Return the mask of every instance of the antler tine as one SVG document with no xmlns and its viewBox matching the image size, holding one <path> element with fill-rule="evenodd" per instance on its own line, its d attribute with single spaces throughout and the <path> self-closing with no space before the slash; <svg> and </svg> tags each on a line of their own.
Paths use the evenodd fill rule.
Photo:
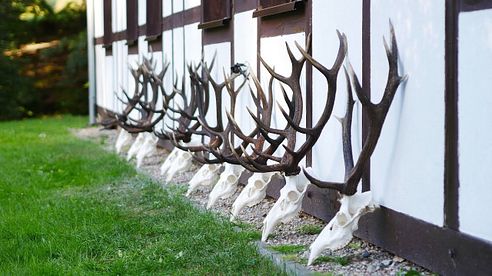
<svg viewBox="0 0 492 276">
<path fill-rule="evenodd" d="M 285 130 L 275 129 L 268 126 L 264 123 L 247 107 L 247 110 L 250 115 L 256 123 L 260 128 L 261 129 L 267 132 L 275 134 L 284 136 L 284 137 L 289 133 Z"/>
<path fill-rule="evenodd" d="M 368 112 L 369 118 L 369 124 L 368 133 L 362 149 L 355 165 L 346 175 L 345 181 L 341 183 L 326 181 L 321 181 L 314 178 L 305 172 L 307 177 L 317 186 L 323 188 L 330 188 L 335 189 L 346 195 L 353 195 L 356 191 L 365 167 L 373 152 L 376 146 L 380 136 L 384 122 L 393 99 L 401 82 L 405 81 L 407 77 L 400 77 L 398 73 L 398 53 L 395 33 L 392 25 L 390 21 L 391 47 L 385 46 L 389 67 L 388 74 L 388 78 L 384 92 L 383 97 L 379 103 L 375 104 L 363 96 L 359 99 Z M 355 72 L 349 67 L 349 72 L 353 86 L 358 97 L 363 94 Z"/>
<path fill-rule="evenodd" d="M 352 149 L 352 139 L 351 141 L 352 133 L 352 120 L 353 110 L 355 103 L 352 92 L 352 87 L 350 84 L 350 78 L 348 73 L 346 67 L 344 67 L 344 73 L 346 78 L 347 96 L 345 115 L 341 118 L 339 120 L 342 126 L 342 133 L 343 153 L 344 157 L 345 177 L 347 178 L 350 172 L 354 166 L 353 154 Z"/>
</svg>

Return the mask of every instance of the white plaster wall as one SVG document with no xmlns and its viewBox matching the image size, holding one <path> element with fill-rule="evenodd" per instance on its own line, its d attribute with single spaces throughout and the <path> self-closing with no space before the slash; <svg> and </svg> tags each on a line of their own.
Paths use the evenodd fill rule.
<svg viewBox="0 0 492 276">
<path fill-rule="evenodd" d="M 387 38 L 389 32 L 388 19 L 391 19 L 394 25 L 400 53 L 401 71 L 409 75 L 408 81 L 399 88 L 387 118 L 379 141 L 371 161 L 371 188 L 376 201 L 380 204 L 395 210 L 437 225 L 442 225 L 443 221 L 444 131 L 444 51 L 445 17 L 444 0 L 428 1 L 403 0 L 399 1 L 383 0 L 371 1 L 371 90 L 373 101 L 380 101 L 386 82 L 388 69 L 382 38 L 384 34 Z"/>
<path fill-rule="evenodd" d="M 138 0 L 138 25 L 141 25 L 139 26 L 146 24 L 146 0 Z"/>
<path fill-rule="evenodd" d="M 130 54 L 132 55 L 128 55 L 127 65 L 124 66 L 124 67 L 126 74 L 127 89 L 127 93 L 131 98 L 135 93 L 135 84 L 136 86 L 135 80 L 131 74 L 130 70 L 129 72 L 129 67 L 136 68 L 138 67 L 138 55 L 136 54 Z M 138 111 L 134 110 L 133 110 L 130 114 L 129 116 L 134 119 L 138 119 L 140 115 Z"/>
<path fill-rule="evenodd" d="M 173 70 L 174 72 L 172 49 L 173 49 L 172 38 L 172 30 L 168 30 L 163 33 L 163 59 L 170 63 L 168 70 L 164 78 L 164 86 L 167 94 L 171 93 L 173 88 Z M 174 121 L 170 120 L 166 115 L 163 120 L 162 126 L 164 129 L 168 129 L 165 125 L 174 125 Z M 168 4 L 171 5 L 171 3 Z"/>
<path fill-rule="evenodd" d="M 145 39 L 145 36 L 142 36 L 138 37 L 138 53 L 140 62 L 142 62 L 142 58 L 143 56 L 147 56 L 148 50 L 148 43 Z"/>
<path fill-rule="evenodd" d="M 491 137 L 492 129 L 492 33 L 492 9 L 472 12 L 461 13 L 459 19 L 459 60 L 458 64 L 459 86 L 458 112 L 459 116 L 459 175 L 460 179 L 459 200 L 459 218 L 461 231 L 487 240 L 492 241 L 492 216 L 486 214 L 492 200 L 492 187 L 488 167 L 492 162 L 492 141 Z"/>
<path fill-rule="evenodd" d="M 95 55 L 96 61 L 95 65 L 96 69 L 96 103 L 97 105 L 102 107 L 106 107 L 104 100 L 104 96 L 105 74 L 105 49 L 101 46 L 103 45 L 96 45 L 95 48 Z"/>
<path fill-rule="evenodd" d="M 235 63 L 240 63 L 249 65 L 253 74 L 257 75 L 257 19 L 252 17 L 253 10 L 235 14 L 234 19 L 234 24 L 235 28 L 234 33 L 234 53 Z M 245 85 L 237 97 L 235 120 L 237 121 L 244 133 L 249 134 L 255 127 L 255 123 L 247 111 L 246 107 L 249 107 L 252 111 L 257 110 L 250 95 L 249 86 Z M 242 79 L 235 82 L 236 87 L 242 84 Z M 254 92 L 255 91 L 254 84 L 251 80 L 251 86 Z M 236 144 L 240 144 L 240 139 L 235 139 Z"/>
<path fill-rule="evenodd" d="M 337 56 L 339 47 L 339 41 L 336 30 L 346 34 L 348 45 L 348 52 L 346 62 L 350 61 L 358 77 L 362 81 L 362 1 L 358 0 L 341 1 L 331 0 L 314 0 L 313 5 L 313 23 L 312 30 L 313 34 L 312 47 L 313 57 L 327 68 L 331 68 Z M 317 176 L 324 180 L 343 181 L 345 172 L 343 155 L 342 136 L 342 126 L 333 116 L 343 117 L 346 109 L 347 90 L 345 74 L 342 67 L 338 76 L 336 98 L 332 116 L 329 120 L 312 152 L 312 166 Z M 313 67 L 313 124 L 314 126 L 324 109 L 327 95 L 327 87 L 326 78 Z M 354 105 L 352 127 L 352 148 L 355 161 L 360 151 L 361 135 L 361 112 L 360 103 Z"/>
<path fill-rule="evenodd" d="M 185 28 L 182 27 L 173 29 L 173 67 L 174 81 L 178 80 L 178 85 L 180 88 L 182 78 L 185 70 L 185 60 L 184 53 L 185 55 L 184 42 L 184 29 Z"/>
<path fill-rule="evenodd" d="M 168 16 L 172 14 L 172 10 L 173 0 L 162 0 L 163 2 L 162 6 L 163 10 L 162 13 L 163 17 L 164 17 Z"/>
<path fill-rule="evenodd" d="M 261 50 L 260 52 L 262 57 L 272 68 L 275 67 L 276 72 L 284 76 L 290 76 L 291 72 L 291 63 L 286 50 L 285 41 L 289 44 L 292 51 L 298 59 L 302 56 L 295 46 L 294 41 L 296 41 L 303 47 L 305 43 L 305 33 L 296 33 L 287 35 L 272 37 L 261 38 Z M 278 105 L 274 103 L 271 126 L 280 129 L 284 129 L 287 123 L 277 106 Z M 274 81 L 273 90 L 274 100 L 282 105 L 282 106 L 287 112 L 288 108 L 283 98 L 279 81 Z M 264 89 L 268 89 L 268 84 L 270 76 L 267 70 L 262 65 L 260 71 L 261 82 Z M 304 66 L 300 81 L 303 97 L 305 99 L 305 87 L 306 85 L 305 70 Z M 304 135 L 297 134 L 296 150 L 305 140 Z M 301 126 L 305 127 L 305 101 L 303 103 L 303 112 Z M 281 156 L 284 151 L 283 147 L 279 147 L 274 155 Z M 283 85 L 289 96 L 293 92 L 285 85 Z M 305 164 L 302 160 L 300 164 Z"/>
<path fill-rule="evenodd" d="M 172 0 L 173 2 L 173 13 L 176 13 L 182 11 L 184 6 L 184 0 Z"/>
<path fill-rule="evenodd" d="M 202 35 L 201 30 L 198 29 L 198 23 L 194 23 L 196 24 L 192 24 L 184 26 L 184 47 L 185 51 L 184 55 L 185 59 L 185 63 L 186 65 L 192 62 L 196 64 L 200 63 L 201 56 L 202 42 Z"/>
<path fill-rule="evenodd" d="M 200 6 L 201 2 L 200 0 L 185 0 L 184 3 L 184 9 L 188 9 L 198 6 Z"/>
<path fill-rule="evenodd" d="M 230 64 L 231 56 L 230 58 L 231 46 L 231 42 L 223 42 L 221 43 L 205 45 L 203 46 L 205 60 L 209 66 L 210 64 L 215 53 L 216 53 L 216 59 L 211 74 L 214 80 L 219 83 L 224 81 L 223 74 L 223 70 L 229 73 Z M 217 121 L 216 118 L 216 111 L 215 98 L 213 90 L 210 85 L 210 103 L 207 115 L 207 121 L 211 126 L 215 126 Z M 222 98 L 222 109 L 226 108 L 229 109 L 229 99 L 227 96 Z M 225 116 L 225 112 L 223 112 L 223 119 L 224 127 L 227 122 L 227 117 Z"/>
<path fill-rule="evenodd" d="M 94 35 L 95 37 L 99 37 L 103 36 L 104 32 L 104 26 L 103 24 L 104 20 L 103 1 L 94 1 Z"/>
<path fill-rule="evenodd" d="M 103 84 L 103 99 L 104 107 L 109 110 L 114 111 L 115 109 L 115 99 L 113 91 L 114 91 L 114 81 L 113 56 L 111 55 L 109 56 L 105 56 L 103 60 L 104 60 L 104 66 L 103 77 L 104 75 Z"/>
<path fill-rule="evenodd" d="M 126 14 L 126 1 L 123 1 L 113 0 L 112 7 L 115 7 L 116 15 L 113 15 L 113 19 L 114 21 L 113 26 L 113 30 L 116 32 L 126 30 L 126 19 L 127 21 Z"/>
</svg>

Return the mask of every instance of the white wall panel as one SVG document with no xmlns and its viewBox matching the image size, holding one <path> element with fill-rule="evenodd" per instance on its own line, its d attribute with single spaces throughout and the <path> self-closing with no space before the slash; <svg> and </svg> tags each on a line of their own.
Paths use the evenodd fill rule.
<svg viewBox="0 0 492 276">
<path fill-rule="evenodd" d="M 164 77 L 164 86 L 167 93 L 171 93 L 173 88 L 173 73 L 174 69 L 172 61 L 173 57 L 172 52 L 173 47 L 172 40 L 172 30 L 168 30 L 163 33 L 163 59 L 170 63 L 168 70 L 165 76 Z M 166 129 L 167 129 L 166 125 L 174 125 L 174 121 L 168 119 L 167 115 L 163 120 L 162 127 Z"/>
<path fill-rule="evenodd" d="M 188 9 L 198 6 L 200 6 L 201 2 L 200 0 L 185 0 L 184 3 L 184 9 Z"/>
<path fill-rule="evenodd" d="M 129 69 L 130 67 L 136 69 L 138 66 L 139 59 L 137 54 L 129 54 L 128 57 L 127 63 L 124 67 L 126 74 L 127 88 L 127 92 L 130 97 L 132 97 L 135 93 L 135 85 L 137 85 Z M 135 110 L 134 110 L 130 113 L 130 117 L 134 119 L 138 119 L 139 117 L 139 112 Z"/>
<path fill-rule="evenodd" d="M 489 167 L 492 162 L 492 92 L 492 9 L 473 12 L 461 13 L 459 20 L 459 70 L 458 74 L 459 94 L 458 104 L 459 110 L 459 174 L 460 180 L 459 197 L 459 212 L 460 230 L 487 240 L 492 241 L 492 216 L 486 214 L 492 201 L 492 191 L 491 178 L 489 174 Z"/>
<path fill-rule="evenodd" d="M 138 25 L 142 25 L 146 24 L 146 0 L 138 0 Z"/>
<path fill-rule="evenodd" d="M 162 13 L 163 17 L 165 17 L 170 15 L 174 12 L 172 10 L 173 0 L 163 0 L 163 4 L 162 6 L 163 10 Z"/>
<path fill-rule="evenodd" d="M 114 9 L 116 12 L 116 14 L 113 14 L 113 19 L 114 23 L 113 24 L 113 28 L 114 32 L 117 32 L 126 30 L 126 18 L 127 20 L 126 13 L 126 1 L 113 0 L 112 7 L 116 7 Z"/>
<path fill-rule="evenodd" d="M 173 13 L 176 13 L 182 11 L 184 7 L 184 0 L 173 0 Z"/>
<path fill-rule="evenodd" d="M 105 49 L 101 46 L 103 45 L 96 45 L 95 48 L 95 55 L 96 61 L 95 65 L 96 69 L 96 103 L 98 106 L 105 107 L 104 98 L 105 72 L 104 60 L 105 58 Z"/>
<path fill-rule="evenodd" d="M 215 44 L 204 45 L 204 52 L 205 60 L 209 66 L 215 54 L 216 54 L 216 59 L 211 74 L 213 79 L 218 83 L 223 82 L 223 70 L 229 71 L 231 56 L 230 58 L 231 46 L 231 42 L 223 42 Z M 216 111 L 215 99 L 212 87 L 210 85 L 210 104 L 206 118 L 208 123 L 212 126 L 215 126 L 217 121 L 215 109 Z M 222 107 L 229 109 L 229 101 L 228 97 L 224 97 L 222 101 Z M 223 120 L 224 126 L 227 121 L 227 118 L 224 113 Z"/>
<path fill-rule="evenodd" d="M 234 55 L 235 63 L 240 63 L 250 66 L 252 73 L 257 75 L 257 19 L 252 17 L 253 10 L 241 13 L 235 14 L 234 19 L 234 24 L 235 28 L 234 35 Z M 241 127 L 245 134 L 249 133 L 254 129 L 256 125 L 246 109 L 247 105 L 252 111 L 256 108 L 249 92 L 249 86 L 245 85 L 239 94 L 237 99 L 235 119 Z M 235 82 L 236 87 L 240 86 L 243 80 Z M 236 143 L 240 143 L 240 139 L 236 139 Z M 254 87 L 254 85 L 251 81 L 251 86 Z"/>
<path fill-rule="evenodd" d="M 104 32 L 104 24 L 103 5 L 103 1 L 94 1 L 94 37 L 99 37 L 103 36 Z"/>
<path fill-rule="evenodd" d="M 327 68 L 331 68 L 337 56 L 339 47 L 339 41 L 336 30 L 346 34 L 348 45 L 348 52 L 347 56 L 355 71 L 362 81 L 362 1 L 358 0 L 343 1 L 329 0 L 315 0 L 313 4 L 313 23 L 312 30 L 313 34 L 312 49 L 313 57 Z M 312 166 L 317 176 L 324 180 L 344 181 L 344 166 L 341 124 L 332 116 L 325 127 L 322 134 L 313 150 L 313 159 Z M 326 78 L 313 67 L 313 125 L 316 123 L 324 109 L 327 95 L 327 87 Z M 345 74 L 342 67 L 338 75 L 336 99 L 332 115 L 343 117 L 345 113 L 347 94 Z M 360 104 L 354 105 L 352 128 L 352 147 L 355 161 L 360 151 L 361 124 L 361 111 Z"/>
<path fill-rule="evenodd" d="M 261 40 L 261 56 L 271 67 L 275 67 L 276 72 L 284 76 L 290 76 L 292 67 L 285 45 L 285 41 L 289 44 L 292 51 L 297 58 L 300 58 L 301 56 L 294 43 L 295 40 L 301 45 L 305 45 L 305 33 L 298 33 L 288 35 L 263 38 Z M 274 103 L 271 127 L 280 129 L 284 129 L 287 123 L 279 109 Z M 274 81 L 273 90 L 274 100 L 279 102 L 285 110 L 288 110 L 287 105 L 283 99 L 279 81 Z M 267 90 L 270 76 L 267 70 L 262 65 L 260 72 L 262 87 Z M 305 70 L 304 66 L 301 76 L 300 84 L 302 90 L 303 98 L 305 98 L 305 87 L 306 85 Z M 300 146 L 305 140 L 304 135 L 298 134 L 296 140 L 297 138 L 296 148 Z M 304 102 L 301 126 L 305 126 L 305 100 Z M 280 147 L 276 152 L 277 157 L 284 153 L 283 147 Z M 284 84 L 283 85 L 288 95 L 292 95 L 291 89 Z M 302 160 L 300 164 L 301 165 L 305 164 Z"/>
<path fill-rule="evenodd" d="M 401 71 L 409 75 L 408 81 L 400 87 L 396 95 L 371 162 L 371 187 L 376 201 L 382 205 L 437 225 L 442 225 L 443 221 L 444 133 L 444 41 L 445 27 L 444 0 L 428 1 L 403 0 L 399 1 L 380 0 L 371 2 L 371 90 L 373 101 L 379 101 L 383 93 L 387 77 L 388 67 L 382 40 L 383 35 L 388 36 L 389 31 L 388 20 L 391 19 L 394 25 L 400 53 Z"/>
<path fill-rule="evenodd" d="M 113 82 L 114 82 L 113 65 L 113 57 L 114 56 L 110 55 L 104 57 L 104 69 L 103 74 L 104 78 L 103 95 L 103 99 L 104 107 L 109 110 L 114 111 L 115 109 L 115 99 L 113 91 L 114 91 Z"/>
</svg>

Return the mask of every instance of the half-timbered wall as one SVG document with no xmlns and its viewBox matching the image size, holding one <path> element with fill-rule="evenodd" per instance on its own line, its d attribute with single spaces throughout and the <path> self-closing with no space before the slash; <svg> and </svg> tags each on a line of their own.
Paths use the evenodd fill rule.
<svg viewBox="0 0 492 276">
<path fill-rule="evenodd" d="M 362 219 L 358 236 L 441 273 L 457 271 L 491 271 L 482 265 L 492 258 L 492 216 L 486 215 L 492 198 L 492 186 L 487 176 L 492 159 L 491 121 L 492 115 L 492 1 L 446 0 L 425 1 L 405 0 L 317 0 L 295 1 L 231 0 L 167 0 L 151 4 L 159 8 L 160 22 L 149 22 L 155 15 L 149 17 L 147 5 L 154 0 L 128 0 L 123 4 L 118 0 L 96 0 L 94 14 L 97 105 L 105 110 L 118 111 L 122 108 L 113 91 L 120 95 L 119 87 L 124 87 L 132 96 L 134 85 L 127 68 L 150 56 L 149 44 L 159 70 L 165 59 L 171 64 L 164 80 L 164 88 L 170 92 L 174 82 L 180 87 L 185 75 L 185 91 L 189 92 L 188 64 L 197 64 L 203 56 L 208 65 L 216 56 L 212 76 L 218 81 L 223 80 L 223 72 L 230 75 L 230 67 L 236 63 L 243 63 L 258 76 L 266 90 L 269 78 L 268 72 L 260 65 L 257 52 L 280 73 L 288 75 L 291 67 L 285 47 L 287 41 L 296 56 L 300 56 L 293 42 L 305 45 L 308 33 L 312 34 L 312 56 L 328 68 L 333 64 L 339 45 L 337 30 L 344 33 L 348 40 L 347 66 L 349 61 L 363 85 L 363 91 L 378 103 L 386 84 L 388 68 L 382 37 L 389 38 L 389 20 L 394 25 L 399 49 L 400 71 L 409 76 L 407 82 L 400 86 L 386 120 L 379 142 L 360 186 L 361 190 L 371 190 L 380 209 Z M 342 181 L 344 176 L 341 124 L 331 117 L 317 144 L 301 164 L 313 167 L 319 179 Z M 302 125 L 309 127 L 316 123 L 322 111 L 326 96 L 326 82 L 323 76 L 308 64 L 304 69 L 301 79 L 304 101 Z M 303 203 L 304 210 L 325 220 L 329 220 L 337 209 L 336 193 L 310 186 Z M 352 125 L 354 158 L 358 158 L 367 130 L 367 122 L 360 104 L 356 103 Z M 246 86 L 238 98 L 236 119 L 246 132 L 254 128 L 254 123 L 244 108 L 253 105 Z M 342 116 L 345 110 L 346 80 L 342 70 L 339 75 L 334 115 Z M 272 126 L 282 128 L 286 122 L 275 106 Z M 213 93 L 207 119 L 215 126 L 215 103 Z M 268 194 L 276 197 L 283 183 L 269 186 Z M 223 124 L 228 123 L 224 112 L 230 108 L 227 96 L 223 101 Z M 274 96 L 282 105 L 279 83 L 275 81 Z M 110 35 L 104 7 L 111 6 Z M 483 251 L 482 258 L 470 259 L 469 251 Z M 158 128 L 174 123 L 166 120 Z M 402 241 L 402 236 L 410 237 L 411 241 Z M 130 27 L 128 22 L 136 22 L 138 26 Z M 136 8 L 126 8 L 131 2 Z M 305 139 L 299 134 L 299 143 Z"/>
<path fill-rule="evenodd" d="M 459 196 L 459 225 L 461 231 L 488 240 L 492 240 L 492 216 L 487 215 L 492 203 L 491 180 L 488 167 L 492 164 L 492 140 L 489 136 L 492 132 L 492 95 L 491 91 L 492 83 L 492 10 L 473 11 L 461 13 L 459 19 L 459 42 L 458 71 L 459 77 L 458 81 L 459 95 L 458 101 L 459 127 L 459 162 L 460 166 L 459 175 L 460 179 Z"/>
</svg>

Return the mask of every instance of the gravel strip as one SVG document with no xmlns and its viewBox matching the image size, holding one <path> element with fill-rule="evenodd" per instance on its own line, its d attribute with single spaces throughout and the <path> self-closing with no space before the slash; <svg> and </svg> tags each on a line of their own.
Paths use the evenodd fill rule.
<svg viewBox="0 0 492 276">
<path fill-rule="evenodd" d="M 311 271 L 332 273 L 336 275 L 406 275 L 409 271 L 408 275 L 434 275 L 427 270 L 360 239 L 354 238 L 352 242 L 344 248 L 336 251 L 327 250 L 313 265 L 306 267 Z M 283 255 L 285 260 L 297 262 L 306 266 L 309 245 L 313 242 L 322 228 L 326 223 L 305 213 L 301 212 L 298 216 L 288 223 L 279 225 L 270 236 L 264 247 L 275 250 L 275 246 L 284 245 L 300 245 L 297 252 Z M 252 208 L 245 207 L 239 215 L 238 220 L 251 225 L 261 233 L 262 223 L 264 218 L 275 202 L 272 198 L 267 198 Z M 92 127 L 71 131 L 79 138 L 99 141 L 105 150 L 114 151 L 114 145 L 117 135 L 117 130 L 101 130 Z M 165 187 L 164 179 L 160 174 L 160 167 L 169 153 L 167 150 L 157 148 L 150 156 L 146 157 L 140 170 L 153 178 Z M 227 199 L 220 199 L 211 209 L 229 218 L 231 206 L 243 188 L 240 184 L 234 195 Z M 205 208 L 211 188 L 202 187 L 190 195 L 190 200 L 200 207 Z M 174 183 L 185 185 L 199 168 L 199 164 L 194 164 L 188 171 L 177 175 L 173 178 Z M 126 157 L 125 150 L 120 156 Z"/>
</svg>

